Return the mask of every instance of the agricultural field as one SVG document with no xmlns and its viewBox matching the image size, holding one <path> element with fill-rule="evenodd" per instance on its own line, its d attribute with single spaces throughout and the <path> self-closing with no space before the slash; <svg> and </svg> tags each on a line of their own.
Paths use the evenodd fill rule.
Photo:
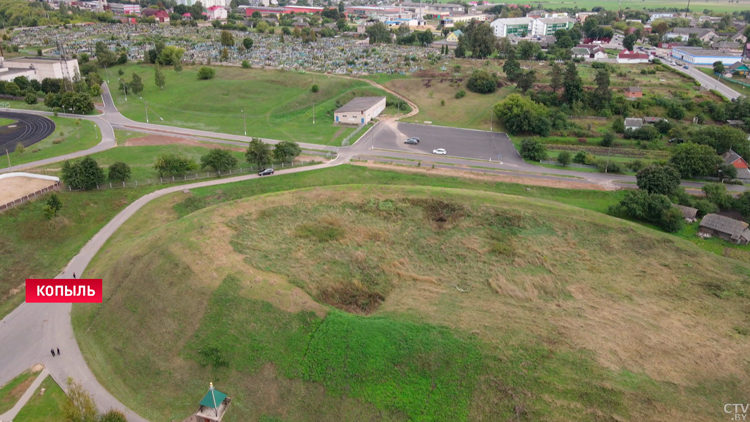
<svg viewBox="0 0 750 422">
<path fill-rule="evenodd" d="M 101 132 L 95 123 L 84 120 L 68 118 L 48 116 L 55 123 L 56 129 L 49 137 L 25 149 L 22 154 L 17 151 L 10 154 L 10 165 L 18 165 L 61 155 L 94 147 L 101 141 Z M 8 158 L 3 156 L 0 160 L 0 168 L 8 168 Z"/>
<path fill-rule="evenodd" d="M 354 129 L 350 127 L 334 126 L 333 115 L 337 101 L 342 105 L 356 96 L 392 96 L 364 81 L 346 78 L 286 71 L 250 69 L 224 66 L 213 68 L 217 71 L 215 78 L 210 80 L 197 80 L 198 67 L 187 66 L 179 74 L 168 68 L 164 68 L 167 82 L 163 91 L 154 84 L 154 67 L 144 65 L 131 65 L 123 67 L 125 80 L 131 81 L 134 71 L 142 78 L 145 89 L 140 96 L 129 94 L 126 102 L 124 92 L 118 90 L 118 75 L 109 70 L 109 87 L 118 108 L 126 117 L 138 121 L 146 122 L 146 102 L 151 122 L 175 126 L 234 134 L 244 134 L 243 113 L 244 110 L 248 136 L 252 136 L 325 145 L 338 145 Z M 319 86 L 319 92 L 311 93 L 311 87 L 315 84 Z M 385 114 L 396 112 L 395 106 L 387 108 Z M 315 114 L 315 125 L 313 125 L 313 107 Z"/>
<path fill-rule="evenodd" d="M 546 0 L 543 1 L 531 3 L 535 8 L 537 4 L 543 9 L 553 10 L 559 8 L 572 8 L 577 7 L 581 9 L 590 10 L 595 7 L 602 7 L 608 10 L 618 10 L 620 7 L 620 3 L 615 1 L 579 0 Z M 706 0 L 704 1 L 694 2 L 690 3 L 690 10 L 696 12 L 701 12 L 706 9 L 716 12 L 729 13 L 729 12 L 747 10 L 750 6 L 750 1 L 746 0 L 738 0 L 731 2 L 724 0 Z M 687 7 L 687 1 L 679 0 L 622 0 L 622 9 L 652 9 L 675 8 L 683 9 Z M 450 0 L 440 0 L 439 3 L 450 3 Z"/>
<path fill-rule="evenodd" d="M 749 387 L 745 357 L 750 350 L 746 312 L 750 267 L 733 259 L 712 255 L 679 238 L 599 214 L 546 201 L 474 191 L 407 186 L 349 185 L 264 195 L 205 208 L 206 192 L 173 195 L 154 201 L 125 224 L 94 259 L 85 276 L 105 279 L 105 303 L 74 306 L 73 324 L 83 351 L 97 378 L 125 404 L 151 419 L 179 419 L 191 413 L 209 378 L 237 401 L 226 420 L 452 420 L 659 420 L 665 411 L 685 421 L 724 420 L 719 402 L 738 400 Z M 222 187 L 219 197 L 233 187 Z"/>
</svg>

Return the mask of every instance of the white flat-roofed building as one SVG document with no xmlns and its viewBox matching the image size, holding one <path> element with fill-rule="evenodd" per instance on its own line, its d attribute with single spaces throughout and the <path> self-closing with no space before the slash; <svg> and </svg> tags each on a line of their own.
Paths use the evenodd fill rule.
<svg viewBox="0 0 750 422">
<path fill-rule="evenodd" d="M 25 76 L 29 79 L 33 79 L 41 82 L 44 78 L 62 79 L 64 75 L 62 65 L 58 58 L 46 57 L 20 57 L 6 60 L 0 58 L 0 80 L 11 80 L 18 76 Z M 68 76 L 72 79 L 79 74 L 78 60 L 74 59 L 65 60 L 68 72 Z"/>
<path fill-rule="evenodd" d="M 542 18 L 534 20 L 532 34 L 541 36 L 554 35 L 557 30 L 564 29 L 571 29 L 574 23 L 574 20 L 566 17 L 561 18 L 557 17 L 555 18 Z"/>
<path fill-rule="evenodd" d="M 496 37 L 506 37 L 509 35 L 517 35 L 522 37 L 532 33 L 532 28 L 533 18 L 512 18 L 496 19 L 490 24 L 494 31 Z"/>
<path fill-rule="evenodd" d="M 117 3 L 110 3 L 110 9 L 114 15 L 141 15 L 141 8 L 139 4 Z"/>
<path fill-rule="evenodd" d="M 334 112 L 334 122 L 342 124 L 362 125 L 367 123 L 373 118 L 377 117 L 386 107 L 386 97 L 359 97 L 355 98 Z"/>
</svg>

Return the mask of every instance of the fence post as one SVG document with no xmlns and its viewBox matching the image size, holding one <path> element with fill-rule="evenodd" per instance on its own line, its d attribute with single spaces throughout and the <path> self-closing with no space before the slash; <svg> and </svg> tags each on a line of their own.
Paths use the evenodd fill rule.
<svg viewBox="0 0 750 422">
<path fill-rule="evenodd" d="M 160 183 L 163 183 L 163 177 L 160 177 Z"/>
<path fill-rule="evenodd" d="M 72 190 L 70 185 L 68 185 L 69 189 L 70 192 Z"/>
<path fill-rule="evenodd" d="M 284 168 L 284 164 L 282 160 L 282 164 L 281 162 L 282 166 L 282 168 Z"/>
<path fill-rule="evenodd" d="M 137 179 L 135 182 L 135 185 L 137 188 L 138 184 Z"/>
<path fill-rule="evenodd" d="M 209 176 L 210 178 L 209 173 L 208 171 L 206 177 L 208 178 Z"/>
<path fill-rule="evenodd" d="M 174 176 L 172 176 L 172 180 L 174 183 L 175 178 L 174 180 Z"/>
<path fill-rule="evenodd" d="M 229 175 L 233 174 L 232 173 L 230 168 L 229 171 Z"/>
<path fill-rule="evenodd" d="M 99 190 L 99 186 L 97 183 L 96 188 L 97 186 L 97 190 Z"/>
</svg>

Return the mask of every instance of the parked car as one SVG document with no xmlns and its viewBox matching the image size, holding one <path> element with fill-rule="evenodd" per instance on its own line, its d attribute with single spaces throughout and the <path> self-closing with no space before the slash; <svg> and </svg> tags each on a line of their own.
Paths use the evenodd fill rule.
<svg viewBox="0 0 750 422">
<path fill-rule="evenodd" d="M 259 176 L 273 175 L 274 173 L 274 169 L 270 168 L 268 168 L 263 170 L 258 173 Z"/>
<path fill-rule="evenodd" d="M 415 138 L 409 138 L 403 143 L 411 145 L 417 145 L 419 142 L 419 140 Z"/>
<path fill-rule="evenodd" d="M 684 70 L 685 69 L 689 69 L 689 66 L 687 65 L 683 65 Z"/>
<path fill-rule="evenodd" d="M 433 154 L 441 155 L 445 155 L 447 154 L 446 150 L 442 148 L 438 148 L 438 149 L 433 150 Z"/>
</svg>

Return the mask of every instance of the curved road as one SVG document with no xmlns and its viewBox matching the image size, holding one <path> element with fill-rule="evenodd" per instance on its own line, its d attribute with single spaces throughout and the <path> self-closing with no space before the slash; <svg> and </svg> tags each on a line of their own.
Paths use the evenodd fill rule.
<svg viewBox="0 0 750 422">
<path fill-rule="evenodd" d="M 110 394 L 96 379 L 84 360 L 74 335 L 70 319 L 71 304 L 32 304 L 24 303 L 4 318 L 0 326 L 0 385 L 4 384 L 25 369 L 36 363 L 44 363 L 53 377 L 63 384 L 69 376 L 80 382 L 93 396 L 101 411 L 117 408 L 126 414 L 130 422 L 148 422 L 143 418 L 131 411 Z M 117 110 L 104 83 L 104 114 L 98 116 L 60 115 L 92 121 L 102 130 L 102 141 L 94 148 L 27 164 L 22 167 L 37 166 L 82 156 L 114 147 L 116 143 L 112 126 L 187 136 L 197 136 L 237 140 L 247 142 L 251 139 L 247 137 L 135 122 L 124 117 Z M 153 199 L 182 190 L 255 179 L 258 175 L 246 175 L 237 177 L 169 187 L 149 194 L 135 201 L 118 214 L 87 243 L 57 278 L 71 278 L 73 273 L 82 275 L 91 260 L 109 238 L 128 218 Z M 419 155 L 398 152 L 370 150 L 373 141 L 381 136 L 390 137 L 396 135 L 392 123 L 386 121 L 375 126 L 353 146 L 339 149 L 339 156 L 331 162 L 315 166 L 284 170 L 278 174 L 301 172 L 343 164 L 354 156 L 371 155 L 417 159 Z M 553 169 L 543 169 L 524 163 L 521 159 L 498 164 L 496 168 L 508 171 L 540 172 L 579 176 L 600 183 L 610 183 L 614 181 L 634 181 L 634 177 L 568 171 Z M 442 161 L 478 166 L 477 161 L 430 156 L 433 161 Z M 60 348 L 61 355 L 53 358 L 49 352 L 51 347 Z M 319 149 L 321 145 L 301 144 L 304 149 Z M 28 111 L 33 114 L 48 115 L 53 113 Z M 8 416 L 0 414 L 0 420 Z"/>
</svg>

